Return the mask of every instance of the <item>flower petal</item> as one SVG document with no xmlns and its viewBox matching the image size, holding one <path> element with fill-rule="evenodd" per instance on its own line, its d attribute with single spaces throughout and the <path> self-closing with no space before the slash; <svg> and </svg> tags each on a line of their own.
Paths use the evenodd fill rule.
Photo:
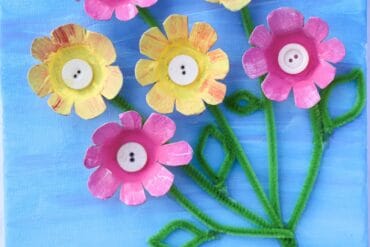
<svg viewBox="0 0 370 247">
<path fill-rule="evenodd" d="M 232 11 L 238 11 L 240 10 L 252 1 L 250 0 L 223 0 L 221 1 L 225 7 L 226 8 Z"/>
<path fill-rule="evenodd" d="M 138 113 L 134 111 L 128 111 L 123 113 L 119 115 L 121 122 L 122 126 L 126 129 L 140 129 L 142 125 L 142 118 L 139 113 Z"/>
<path fill-rule="evenodd" d="M 117 20 L 118 19 L 123 21 L 127 21 L 133 19 L 138 13 L 138 11 L 135 5 L 131 3 L 124 3 L 119 5 L 115 8 Z"/>
<path fill-rule="evenodd" d="M 97 20 L 108 20 L 112 17 L 114 9 L 112 6 L 110 6 L 103 1 L 95 0 L 85 0 L 85 10 L 90 17 Z"/>
<path fill-rule="evenodd" d="M 317 68 L 314 73 L 312 79 L 313 77 L 314 82 L 322 89 L 326 88 L 334 79 L 336 74 L 336 68 L 330 64 L 326 62 L 322 61 Z"/>
<path fill-rule="evenodd" d="M 157 197 L 165 195 L 170 189 L 173 183 L 174 179 L 174 175 L 164 167 L 161 165 L 157 164 L 153 164 L 153 166 L 149 172 L 146 175 L 142 182 L 145 188 L 150 194 L 151 195 Z"/>
<path fill-rule="evenodd" d="M 175 98 L 171 95 L 166 93 L 166 91 L 162 89 L 162 86 L 158 83 L 153 86 L 153 87 L 148 93 L 146 96 L 146 100 L 148 104 L 148 105 L 156 111 L 163 114 L 172 113 L 174 108 L 175 100 Z"/>
<path fill-rule="evenodd" d="M 43 62 L 48 58 L 50 54 L 56 52 L 58 49 L 58 45 L 54 44 L 50 38 L 46 37 L 41 37 L 43 38 L 38 38 L 33 41 L 31 50 L 32 54 L 33 57 Z"/>
<path fill-rule="evenodd" d="M 320 44 L 319 49 L 319 57 L 329 62 L 336 63 L 340 62 L 344 58 L 346 53 L 345 48 L 342 42 L 336 38 L 327 41 Z"/>
<path fill-rule="evenodd" d="M 92 174 L 89 179 L 88 183 L 88 187 L 91 193 L 96 197 L 100 199 L 106 199 L 112 197 L 119 186 L 121 182 L 118 178 L 115 177 L 113 173 L 109 170 L 105 168 L 101 167 Z"/>
<path fill-rule="evenodd" d="M 39 97 L 43 97 L 51 93 L 52 91 L 51 84 L 49 80 L 48 79 L 49 74 L 47 65 L 43 64 L 42 64 L 34 66 L 28 73 L 28 78 L 29 84 L 32 89 Z"/>
<path fill-rule="evenodd" d="M 77 115 L 84 119 L 91 119 L 96 117 L 102 114 L 106 109 L 106 105 L 103 99 L 100 95 L 86 99 L 80 100 L 75 102 L 75 110 Z"/>
<path fill-rule="evenodd" d="M 252 48 L 245 52 L 242 59 L 243 67 L 246 73 L 250 78 L 254 79 L 267 73 L 268 71 L 268 66 L 267 61 L 265 57 L 264 52 L 262 49 L 258 48 Z"/>
<path fill-rule="evenodd" d="M 183 39 L 187 39 L 188 37 L 188 18 L 187 16 L 179 15 L 175 15 L 177 14 L 169 16 L 164 22 L 163 25 L 169 40 Z"/>
<path fill-rule="evenodd" d="M 132 0 L 132 2 L 136 5 L 137 5 L 142 8 L 146 8 L 151 6 L 155 4 L 158 0 Z"/>
<path fill-rule="evenodd" d="M 135 76 L 139 83 L 143 86 L 145 86 L 153 83 L 158 81 L 159 77 L 159 75 L 157 71 L 158 66 L 158 62 L 152 60 L 140 59 L 137 63 L 135 69 Z"/>
<path fill-rule="evenodd" d="M 108 74 L 106 79 L 105 80 L 105 84 L 103 89 L 101 93 L 104 97 L 110 100 L 117 96 L 121 89 L 123 84 L 123 76 L 121 71 L 119 67 L 117 66 L 111 66 L 107 68 L 108 70 Z"/>
<path fill-rule="evenodd" d="M 291 90 L 291 85 L 286 81 L 276 76 L 269 74 L 266 78 L 262 84 L 262 89 L 266 97 L 271 100 L 278 101 L 283 101 L 287 99 Z"/>
<path fill-rule="evenodd" d="M 202 23 L 198 22 L 199 23 L 195 23 L 190 34 L 189 40 L 192 45 L 201 52 L 204 53 L 208 51 L 214 44 L 217 40 L 217 35 L 215 31 L 210 25 L 206 23 Z"/>
<path fill-rule="evenodd" d="M 101 165 L 102 160 L 101 158 L 100 151 L 100 147 L 98 146 L 91 146 L 87 151 L 84 159 L 84 163 L 85 167 L 89 168 L 93 168 L 98 166 Z"/>
<path fill-rule="evenodd" d="M 145 193 L 143 187 L 140 183 L 136 183 L 130 182 L 132 183 L 123 183 L 120 193 L 120 200 L 126 204 L 132 206 L 139 205 L 145 202 L 146 198 Z"/>
<path fill-rule="evenodd" d="M 180 141 L 180 142 L 173 143 L 160 146 L 158 153 L 158 162 L 159 162 L 166 165 L 173 166 L 177 166 L 186 165 L 191 161 L 193 156 L 193 152 L 192 148 L 188 143 L 184 141 Z"/>
<path fill-rule="evenodd" d="M 84 41 L 86 37 L 86 29 L 76 24 L 66 24 L 68 25 L 61 26 L 56 29 L 52 32 L 52 41 L 55 43 L 63 45 L 66 44 L 71 44 L 80 43 Z"/>
<path fill-rule="evenodd" d="M 264 25 L 258 25 L 253 31 L 250 37 L 250 39 L 249 41 L 252 46 L 255 46 L 260 48 L 264 48 L 268 46 L 271 43 L 272 37 L 270 33 Z"/>
<path fill-rule="evenodd" d="M 48 100 L 48 105 L 56 112 L 63 115 L 68 115 L 72 112 L 71 111 L 73 104 L 73 100 L 69 98 L 65 97 L 63 97 L 55 93 L 53 94 L 52 94 Z"/>
<path fill-rule="evenodd" d="M 159 58 L 161 54 L 165 49 L 167 47 L 168 41 L 164 35 L 161 32 L 158 27 L 154 27 L 152 28 L 151 28 L 142 35 L 139 46 L 140 47 L 140 51 L 142 54 L 147 56 L 155 60 Z"/>
<path fill-rule="evenodd" d="M 216 80 L 209 79 L 207 80 L 206 80 L 202 86 L 201 90 L 202 94 L 202 99 L 208 104 L 212 105 L 216 105 L 222 103 L 226 94 L 226 85 L 222 83 L 217 82 Z"/>
<path fill-rule="evenodd" d="M 117 54 L 116 56 L 116 51 L 112 42 L 110 39 L 103 35 L 95 32 L 88 32 L 87 34 L 86 43 L 93 49 L 94 53 L 96 53 L 100 55 L 105 61 L 105 65 L 109 65 L 116 61 Z"/>
<path fill-rule="evenodd" d="M 201 113 L 206 109 L 203 100 L 198 96 L 199 97 L 195 96 L 190 98 L 185 99 L 181 98 L 176 99 L 176 107 L 177 111 L 178 111 L 184 115 L 188 115 L 186 116 L 199 114 Z"/>
<path fill-rule="evenodd" d="M 230 68 L 229 61 L 227 54 L 222 50 L 221 49 L 217 49 L 207 53 L 207 55 L 210 59 L 210 65 L 209 72 L 213 78 L 218 79 L 224 79 L 228 73 Z"/>
<path fill-rule="evenodd" d="M 174 136 L 176 130 L 176 126 L 175 122 L 168 117 L 167 116 L 155 113 L 152 113 L 144 124 L 143 129 L 143 131 L 153 138 L 155 142 L 161 144 L 165 143 L 169 140 Z"/>
<path fill-rule="evenodd" d="M 296 106 L 300 108 L 307 109 L 312 107 L 317 104 L 320 100 L 320 96 L 316 87 L 314 83 L 308 82 L 302 82 L 298 84 L 297 84 L 293 87 L 294 97 Z"/>
<path fill-rule="evenodd" d="M 95 144 L 97 145 L 101 145 L 106 144 L 104 143 L 113 139 L 122 132 L 122 127 L 117 123 L 112 122 L 104 125 L 97 129 L 93 135 L 92 139 Z"/>
<path fill-rule="evenodd" d="M 327 37 L 329 31 L 329 27 L 327 23 L 320 18 L 316 17 L 311 17 L 307 22 L 304 27 L 304 29 L 305 33 L 311 36 L 312 38 L 316 39 L 317 42 L 321 42 L 323 40 Z"/>
<path fill-rule="evenodd" d="M 267 19 L 271 32 L 278 35 L 281 34 L 298 30 L 304 26 L 304 16 L 298 11 L 294 9 L 290 8 L 280 8 L 270 13 Z"/>
</svg>

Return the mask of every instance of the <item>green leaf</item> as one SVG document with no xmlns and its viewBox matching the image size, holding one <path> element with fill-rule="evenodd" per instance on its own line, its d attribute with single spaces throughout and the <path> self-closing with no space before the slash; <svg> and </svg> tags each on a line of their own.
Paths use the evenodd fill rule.
<svg viewBox="0 0 370 247">
<path fill-rule="evenodd" d="M 322 120 L 324 135 L 326 137 L 331 135 L 335 129 L 345 125 L 355 120 L 362 113 L 364 108 L 366 104 L 366 84 L 364 75 L 361 69 L 356 69 L 346 75 L 338 76 L 330 86 L 322 92 L 322 100 L 319 105 L 322 116 Z M 356 82 L 357 94 L 355 103 L 351 109 L 345 113 L 339 116 L 334 118 L 330 116 L 328 105 L 329 100 L 332 92 L 334 88 L 341 84 L 350 82 Z"/>
<path fill-rule="evenodd" d="M 207 125 L 203 130 L 200 135 L 199 141 L 195 153 L 200 165 L 206 173 L 208 178 L 218 187 L 222 187 L 227 176 L 235 160 L 235 156 L 228 145 L 226 139 L 222 133 L 213 125 Z M 208 142 L 212 138 L 220 143 L 225 153 L 224 159 L 221 164 L 219 171 L 215 172 L 213 167 L 209 163 L 207 160 L 207 156 L 204 151 Z"/>
<path fill-rule="evenodd" d="M 240 90 L 227 97 L 226 98 L 224 102 L 225 106 L 231 111 L 238 114 L 247 116 L 252 114 L 259 110 L 262 110 L 264 107 L 263 101 L 258 98 L 249 92 L 245 90 Z"/>
<path fill-rule="evenodd" d="M 180 230 L 189 232 L 194 236 L 191 240 L 182 245 L 184 247 L 196 247 L 208 241 L 215 239 L 217 237 L 218 233 L 214 231 L 203 231 L 198 228 L 192 223 L 182 220 L 178 220 L 172 222 L 167 225 L 159 232 L 155 235 L 149 240 L 149 244 L 154 247 L 167 247 L 169 246 L 163 242 L 168 238 L 169 235 L 176 233 L 175 232 Z"/>
</svg>

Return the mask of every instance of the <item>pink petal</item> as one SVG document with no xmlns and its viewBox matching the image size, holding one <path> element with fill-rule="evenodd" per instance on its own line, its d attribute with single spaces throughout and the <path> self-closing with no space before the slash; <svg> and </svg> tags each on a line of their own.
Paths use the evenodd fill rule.
<svg viewBox="0 0 370 247">
<path fill-rule="evenodd" d="M 166 142 L 173 137 L 176 130 L 176 126 L 175 122 L 166 116 L 160 114 L 154 113 L 149 116 L 143 127 L 144 132 L 145 132 L 153 138 L 157 143 L 162 144 Z"/>
<path fill-rule="evenodd" d="M 165 195 L 170 189 L 173 183 L 174 179 L 174 175 L 164 167 L 162 165 L 155 163 L 142 182 L 146 190 L 153 196 L 157 197 Z"/>
<path fill-rule="evenodd" d="M 133 206 L 141 204 L 145 202 L 146 198 L 145 193 L 143 187 L 140 183 L 124 183 L 121 188 L 120 195 L 120 200 L 123 202 L 127 205 Z"/>
<path fill-rule="evenodd" d="M 245 52 L 242 59 L 243 66 L 246 73 L 250 78 L 254 79 L 267 73 L 268 71 L 268 67 L 263 50 L 259 48 L 252 48 Z"/>
<path fill-rule="evenodd" d="M 114 9 L 112 6 L 110 6 L 103 1 L 97 0 L 85 0 L 85 10 L 90 17 L 97 20 L 107 20 L 111 19 Z"/>
<path fill-rule="evenodd" d="M 328 24 L 324 21 L 321 19 L 317 17 L 311 17 L 307 22 L 305 26 L 304 27 L 304 31 L 318 42 L 320 42 L 326 38 L 328 34 L 329 28 Z"/>
<path fill-rule="evenodd" d="M 140 7 L 144 8 L 149 7 L 155 4 L 158 0 L 132 0 L 132 1 L 134 4 L 139 6 Z"/>
<path fill-rule="evenodd" d="M 159 162 L 166 165 L 172 166 L 176 166 L 187 165 L 191 160 L 193 155 L 193 151 L 191 146 L 186 142 L 185 141 L 181 141 L 181 142 L 174 143 L 161 146 L 160 147 L 158 153 L 158 162 Z"/>
<path fill-rule="evenodd" d="M 280 8 L 270 13 L 267 19 L 267 20 L 272 33 L 277 34 L 277 35 L 289 32 L 295 31 L 301 28 L 303 28 L 304 22 L 304 16 L 298 11 L 294 9 L 290 8 Z"/>
<path fill-rule="evenodd" d="M 103 144 L 107 141 L 115 137 L 122 131 L 122 127 L 119 124 L 115 123 L 108 123 L 104 125 L 97 129 L 92 138 L 94 143 L 98 145 L 102 145 Z"/>
<path fill-rule="evenodd" d="M 258 25 L 253 31 L 250 38 L 250 41 L 249 41 L 251 45 L 261 48 L 263 48 L 267 47 L 270 43 L 272 38 L 270 34 L 270 33 L 265 26 L 261 25 Z"/>
<path fill-rule="evenodd" d="M 116 17 L 120 20 L 125 21 L 133 19 L 136 15 L 137 15 L 138 11 L 135 5 L 131 3 L 125 3 L 116 7 Z"/>
<path fill-rule="evenodd" d="M 85 156 L 84 163 L 85 167 L 89 168 L 93 168 L 98 166 L 101 165 L 101 161 L 100 148 L 97 146 L 91 146 L 87 151 Z"/>
<path fill-rule="evenodd" d="M 336 68 L 330 64 L 324 61 L 322 61 L 319 65 L 315 71 L 313 75 L 313 79 L 316 84 L 322 89 L 326 88 L 334 79 L 336 74 Z"/>
<path fill-rule="evenodd" d="M 91 193 L 96 197 L 100 199 L 106 199 L 112 197 L 115 192 L 121 183 L 119 179 L 115 177 L 111 171 L 105 168 L 101 167 L 92 174 L 89 179 L 88 183 L 88 187 Z"/>
<path fill-rule="evenodd" d="M 140 129 L 142 125 L 142 118 L 139 113 L 138 113 L 134 111 L 130 111 L 122 113 L 120 116 L 119 115 L 123 127 L 126 129 Z"/>
<path fill-rule="evenodd" d="M 340 62 L 344 58 L 346 53 L 345 48 L 342 42 L 336 38 L 327 41 L 320 44 L 319 49 L 319 57 L 329 62 L 336 63 Z"/>
<path fill-rule="evenodd" d="M 284 80 L 278 77 L 271 74 L 269 74 L 263 82 L 262 85 L 262 89 L 266 97 L 271 100 L 278 101 L 282 101 L 286 100 L 289 95 L 291 88 L 291 86 L 288 81 L 284 81 Z"/>
<path fill-rule="evenodd" d="M 320 96 L 316 87 L 313 83 L 301 82 L 293 87 L 294 97 L 296 106 L 300 108 L 307 109 L 312 107 L 317 104 L 320 100 Z"/>
</svg>

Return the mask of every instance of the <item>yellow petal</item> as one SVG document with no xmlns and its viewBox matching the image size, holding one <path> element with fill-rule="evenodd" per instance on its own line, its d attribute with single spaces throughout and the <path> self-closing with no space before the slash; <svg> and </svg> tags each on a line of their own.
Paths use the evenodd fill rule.
<svg viewBox="0 0 370 247">
<path fill-rule="evenodd" d="M 216 105 L 222 103 L 225 97 L 226 93 L 226 85 L 222 83 L 220 83 L 212 79 L 207 79 L 204 83 L 201 88 L 201 93 L 203 100 L 207 103 L 211 105 Z"/>
<path fill-rule="evenodd" d="M 217 50 L 212 51 L 207 54 L 210 60 L 211 65 L 210 66 L 209 70 L 212 77 L 216 79 L 224 79 L 228 73 L 229 71 L 229 60 L 227 55 L 224 51 L 220 49 L 215 49 Z"/>
<path fill-rule="evenodd" d="M 170 40 L 183 39 L 187 39 L 188 37 L 188 20 L 187 16 L 179 15 L 170 15 L 163 23 L 168 39 Z"/>
<path fill-rule="evenodd" d="M 140 47 L 140 51 L 142 54 L 147 56 L 155 60 L 158 59 L 166 47 L 168 43 L 168 41 L 166 38 L 157 27 L 152 27 L 154 28 L 151 28 L 142 35 L 139 46 Z"/>
<path fill-rule="evenodd" d="M 43 38 L 38 38 L 33 41 L 31 50 L 33 57 L 43 62 L 44 61 L 48 58 L 50 54 L 56 52 L 58 49 L 58 45 L 54 44 L 48 37 L 41 37 Z"/>
<path fill-rule="evenodd" d="M 106 105 L 103 99 L 100 95 L 89 98 L 75 102 L 75 110 L 77 115 L 84 119 L 91 119 L 96 117 L 100 115 L 105 111 L 106 107 Z"/>
<path fill-rule="evenodd" d="M 74 24 L 66 24 L 68 25 L 61 26 L 56 29 L 52 32 L 52 39 L 55 43 L 64 45 L 67 44 L 71 44 L 80 43 L 84 41 L 86 37 L 86 29 L 78 25 Z"/>
<path fill-rule="evenodd" d="M 200 97 L 194 96 L 194 97 L 183 99 L 185 98 L 177 98 L 176 101 L 176 107 L 177 111 L 178 111 L 184 115 L 190 116 L 188 115 L 194 115 L 202 113 L 205 109 L 205 105 L 203 101 Z"/>
<path fill-rule="evenodd" d="M 156 111 L 163 114 L 172 113 L 174 108 L 175 99 L 172 95 L 167 93 L 163 86 L 158 83 L 153 86 L 153 87 L 149 92 L 146 97 L 147 102 L 149 106 L 153 108 Z"/>
<path fill-rule="evenodd" d="M 206 0 L 207 2 L 216 3 L 220 3 L 220 0 Z"/>
<path fill-rule="evenodd" d="M 158 66 L 158 62 L 157 61 L 141 59 L 137 62 L 135 69 L 135 76 L 139 83 L 143 86 L 145 86 L 153 83 L 158 81 L 159 77 L 159 75 L 157 71 Z"/>
<path fill-rule="evenodd" d="M 102 91 L 102 95 L 108 99 L 112 99 L 116 96 L 117 96 L 122 87 L 123 83 L 123 76 L 118 66 L 111 66 L 109 67 L 108 68 L 108 74 L 104 84 L 104 87 Z"/>
<path fill-rule="evenodd" d="M 100 55 L 105 61 L 107 66 L 108 65 L 109 65 L 116 61 L 116 52 L 111 40 L 103 35 L 93 32 L 87 32 L 87 34 L 86 43 L 93 49 L 94 53 L 96 53 Z"/>
<path fill-rule="evenodd" d="M 217 40 L 217 35 L 215 31 L 209 24 L 205 23 L 196 23 L 194 25 L 189 38 L 190 43 L 198 50 L 203 53 L 207 52 L 214 44 Z"/>
<path fill-rule="evenodd" d="M 63 115 L 68 115 L 72 112 L 71 111 L 73 105 L 73 101 L 72 99 L 67 97 L 63 97 L 55 93 L 56 94 L 52 94 L 50 98 L 48 100 L 48 105 L 56 112 Z"/>
<path fill-rule="evenodd" d="M 226 8 L 232 11 L 238 11 L 242 9 L 244 7 L 252 1 L 250 0 L 221 0 L 222 3 L 225 7 Z"/>
<path fill-rule="evenodd" d="M 49 74 L 47 66 L 45 64 L 41 64 L 36 66 L 35 66 L 30 70 L 28 74 L 28 78 L 29 84 L 32 89 L 38 96 L 43 97 L 51 93 L 52 91 L 51 84 L 49 80 L 48 79 Z"/>
</svg>

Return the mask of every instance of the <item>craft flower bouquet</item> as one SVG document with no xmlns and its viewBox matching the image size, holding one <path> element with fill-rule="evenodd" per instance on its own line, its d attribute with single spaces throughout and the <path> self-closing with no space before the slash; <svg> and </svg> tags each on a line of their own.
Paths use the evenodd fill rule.
<svg viewBox="0 0 370 247">
<path fill-rule="evenodd" d="M 248 8 L 250 0 L 210 0 L 241 16 L 245 31 L 251 47 L 239 56 L 247 78 L 256 79 L 256 83 L 260 83 L 262 98 L 244 89 L 228 93 L 228 81 L 223 81 L 231 68 L 228 55 L 221 47 L 213 49 L 218 37 L 217 31 L 208 23 L 198 22 L 190 27 L 187 16 L 176 14 L 171 15 L 160 25 L 150 14 L 149 7 L 156 4 L 157 0 L 86 0 L 84 4 L 87 15 L 98 20 L 118 19 L 126 22 L 139 14 L 150 28 L 143 33 L 138 47 L 142 57 L 136 64 L 135 77 L 140 86 L 151 87 L 145 98 L 136 101 L 145 102 L 153 109 L 152 115 L 146 116 L 133 108 L 131 103 L 119 94 L 122 89 L 125 71 L 114 65 L 117 55 L 114 45 L 108 37 L 75 24 L 66 24 L 55 29 L 49 37 L 36 38 L 32 46 L 32 56 L 41 63 L 30 69 L 28 76 L 30 88 L 40 97 L 48 96 L 47 104 L 57 113 L 68 116 L 73 109 L 84 121 L 102 115 L 107 107 L 106 100 L 111 100 L 110 107 L 117 106 L 122 113 L 115 119 L 97 129 L 92 136 L 92 145 L 86 152 L 84 163 L 85 167 L 93 170 L 88 182 L 88 188 L 92 195 L 100 199 L 109 199 L 118 191 L 120 201 L 127 206 L 139 206 L 152 198 L 168 194 L 206 228 L 200 229 L 197 224 L 181 219 L 174 219 L 149 240 L 150 246 L 166 246 L 165 241 L 170 234 L 180 229 L 191 232 L 193 238 L 183 246 L 198 246 L 226 235 L 277 239 L 281 246 L 299 246 L 295 230 L 308 203 L 318 175 L 326 147 L 337 129 L 345 126 L 357 118 L 363 111 L 366 99 L 366 85 L 364 75 L 361 69 L 354 68 L 350 73 L 337 75 L 335 66 L 346 56 L 346 49 L 340 38 L 331 38 L 328 24 L 322 18 L 305 16 L 299 11 L 289 7 L 281 7 L 271 12 L 267 17 L 267 23 L 255 26 Z M 280 200 L 277 126 L 275 122 L 274 101 L 285 101 L 292 93 L 296 107 L 307 110 L 310 116 L 313 148 L 308 172 L 292 214 L 288 220 L 283 220 Z M 260 153 L 268 156 L 268 194 L 264 189 L 245 150 L 225 114 L 225 110 L 240 116 L 240 120 L 248 126 L 248 117 L 259 111 L 265 115 L 267 135 L 268 153 Z M 199 208 L 176 185 L 175 175 L 167 169 L 172 166 L 184 171 L 191 181 L 229 211 L 249 223 L 252 227 L 238 227 L 221 222 L 211 217 L 207 211 Z M 198 115 L 207 111 L 215 118 L 202 128 L 197 145 L 192 148 L 188 140 L 170 142 L 176 131 L 176 122 L 166 115 L 175 111 L 185 116 Z M 235 165 L 239 165 L 264 210 L 265 215 L 261 215 L 235 199 L 228 189 L 228 176 Z M 356 101 L 351 109 L 335 118 L 329 113 L 328 102 L 336 86 L 355 81 L 357 89 Z M 225 156 L 219 169 L 215 170 L 208 158 L 210 154 L 204 150 L 209 138 L 214 138 L 222 146 Z"/>
</svg>

